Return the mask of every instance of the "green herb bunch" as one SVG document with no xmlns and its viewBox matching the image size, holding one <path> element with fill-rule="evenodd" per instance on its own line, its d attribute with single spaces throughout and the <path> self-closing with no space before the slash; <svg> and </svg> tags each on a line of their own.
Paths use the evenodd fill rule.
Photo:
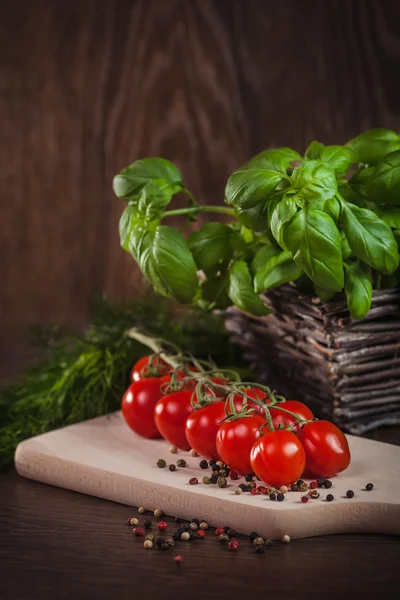
<svg viewBox="0 0 400 600">
<path fill-rule="evenodd" d="M 344 290 L 352 319 L 362 319 L 370 309 L 373 288 L 393 287 L 400 284 L 399 256 L 400 236 L 400 136 L 388 129 L 374 129 L 361 134 L 343 146 L 327 146 L 315 141 L 309 145 L 304 156 L 288 148 L 269 150 L 260 153 L 229 177 L 225 192 L 225 206 L 202 206 L 184 186 L 181 174 L 175 165 L 163 158 L 147 158 L 134 162 L 114 178 L 114 192 L 128 202 L 120 221 L 121 246 L 131 253 L 156 291 L 181 303 L 196 303 L 205 308 L 225 308 L 232 304 L 249 313 L 260 316 L 270 312 L 259 296 L 261 292 L 291 282 L 317 295 L 325 303 Z M 193 221 L 200 212 L 213 212 L 231 215 L 232 223 L 210 222 L 185 238 L 180 232 L 163 223 L 169 216 L 182 215 Z M 188 207 L 167 211 L 172 199 L 178 192 L 188 195 Z"/>
</svg>

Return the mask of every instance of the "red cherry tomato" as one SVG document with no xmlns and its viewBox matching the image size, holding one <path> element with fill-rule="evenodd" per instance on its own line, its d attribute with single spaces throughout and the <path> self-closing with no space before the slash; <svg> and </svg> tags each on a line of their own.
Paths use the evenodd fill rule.
<svg viewBox="0 0 400 600">
<path fill-rule="evenodd" d="M 193 392 L 190 390 L 182 390 L 167 394 L 158 400 L 154 409 L 154 418 L 156 426 L 163 437 L 172 444 L 184 450 L 188 450 L 191 447 L 186 437 L 185 431 L 186 421 L 189 414 L 193 411 L 193 407 L 191 403 L 191 399 Z"/>
<path fill-rule="evenodd" d="M 260 436 L 260 429 L 265 423 L 264 418 L 259 415 L 250 416 L 231 421 L 225 421 L 220 427 L 217 434 L 216 443 L 217 452 L 223 461 L 233 470 L 243 475 L 247 474 L 252 472 L 250 457 L 250 453 L 253 446 L 256 441 Z"/>
<path fill-rule="evenodd" d="M 255 387 L 250 387 L 245 389 L 246 395 L 252 398 L 256 399 L 263 400 L 267 403 L 270 401 L 267 399 L 266 393 L 260 389 Z M 240 393 L 236 393 L 234 397 L 235 405 L 237 410 L 240 410 L 243 405 L 245 399 Z M 254 412 L 260 414 L 264 414 L 264 409 L 250 400 L 246 399 L 247 404 L 254 409 Z"/>
<path fill-rule="evenodd" d="M 306 455 L 307 470 L 315 476 L 331 477 L 343 471 L 349 466 L 351 458 L 347 439 L 343 432 L 335 425 L 329 421 L 321 420 L 304 425 L 297 435 L 303 445 Z"/>
<path fill-rule="evenodd" d="M 312 420 L 314 416 L 310 409 L 304 403 L 294 400 L 289 400 L 281 404 L 283 408 L 292 412 L 299 416 L 303 420 Z M 271 408 L 270 413 L 276 430 L 281 424 L 285 429 L 297 422 L 296 418 L 276 408 Z M 297 432 L 301 428 L 301 424 L 297 424 L 292 431 Z"/>
<path fill-rule="evenodd" d="M 150 360 L 150 356 L 144 356 L 136 362 L 134 366 L 131 371 L 131 382 L 138 381 L 141 379 L 146 378 L 146 372 L 148 369 Z M 171 371 L 171 367 L 162 359 L 156 356 L 153 361 L 152 366 L 160 372 L 159 376 L 163 376 L 167 374 Z"/>
<path fill-rule="evenodd" d="M 269 431 L 256 441 L 251 451 L 251 462 L 252 468 L 258 477 L 268 484 L 277 487 L 290 484 L 299 479 L 303 472 L 306 464 L 306 455 L 303 447 L 296 435 L 289 431 L 281 430 L 279 431 Z"/>
<path fill-rule="evenodd" d="M 185 434 L 190 447 L 192 448 L 202 456 L 208 459 L 220 460 L 216 445 L 216 437 L 222 420 L 226 417 L 224 401 L 215 401 L 199 410 L 195 410 L 189 414 L 186 423 Z"/>
<path fill-rule="evenodd" d="M 164 382 L 169 380 L 169 376 L 159 378 L 144 378 L 131 384 L 124 394 L 121 407 L 124 418 L 129 427 L 136 433 L 147 438 L 157 438 L 161 437 L 156 425 L 154 418 L 154 407 L 162 395 L 161 386 Z"/>
</svg>

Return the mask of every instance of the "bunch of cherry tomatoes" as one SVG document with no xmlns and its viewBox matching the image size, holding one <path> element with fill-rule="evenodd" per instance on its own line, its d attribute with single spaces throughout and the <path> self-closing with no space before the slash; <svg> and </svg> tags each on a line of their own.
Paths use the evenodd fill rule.
<svg viewBox="0 0 400 600">
<path fill-rule="evenodd" d="M 133 368 L 131 374 L 131 384 L 122 398 L 122 411 L 126 422 L 135 433 L 147 438 L 164 438 L 171 444 L 183 450 L 193 449 L 201 456 L 207 459 L 221 460 L 240 475 L 254 473 L 263 481 L 272 486 L 290 485 L 301 477 L 331 477 L 346 469 L 350 462 L 350 454 L 347 440 L 342 431 L 329 421 L 315 419 L 310 409 L 304 404 L 296 400 L 286 400 L 273 394 L 269 389 L 257 384 L 244 384 L 231 382 L 221 374 L 203 374 L 194 366 L 177 367 L 174 371 L 161 357 L 152 355 L 140 359 Z"/>
</svg>

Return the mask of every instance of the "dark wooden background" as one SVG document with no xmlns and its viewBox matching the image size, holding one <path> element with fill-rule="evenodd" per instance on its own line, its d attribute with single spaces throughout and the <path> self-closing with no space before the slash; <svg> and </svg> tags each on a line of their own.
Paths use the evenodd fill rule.
<svg viewBox="0 0 400 600">
<path fill-rule="evenodd" d="M 124 166 L 145 155 L 162 155 L 178 163 L 189 189 L 209 203 L 221 201 L 226 177 L 250 155 L 273 145 L 290 145 L 301 151 L 312 138 L 331 143 L 341 142 L 365 128 L 377 125 L 400 129 L 398 78 L 400 67 L 400 3 L 396 0 L 302 0 L 103 0 L 0 0 L 0 347 L 8 355 L 20 347 L 28 324 L 54 321 L 77 325 L 86 322 L 88 301 L 95 291 L 103 291 L 116 299 L 140 293 L 140 281 L 132 260 L 119 247 L 117 223 L 123 205 L 112 196 L 112 176 Z"/>
</svg>

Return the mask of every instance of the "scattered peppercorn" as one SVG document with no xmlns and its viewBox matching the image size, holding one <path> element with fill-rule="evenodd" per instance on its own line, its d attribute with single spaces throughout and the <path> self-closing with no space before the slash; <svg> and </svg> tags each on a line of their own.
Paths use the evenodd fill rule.
<svg viewBox="0 0 400 600">
<path fill-rule="evenodd" d="M 285 534 L 282 538 L 282 542 L 288 544 L 286 543 L 290 543 L 291 539 L 289 535 Z"/>
<path fill-rule="evenodd" d="M 210 484 L 211 480 L 210 477 L 206 476 L 205 475 L 202 479 L 202 483 L 207 485 Z"/>
<path fill-rule="evenodd" d="M 348 490 L 346 493 L 346 497 L 349 498 L 353 498 L 354 496 L 354 491 L 352 490 Z"/>
<path fill-rule="evenodd" d="M 243 490 L 239 487 L 235 489 L 235 495 L 241 495 L 243 492 Z"/>
<path fill-rule="evenodd" d="M 225 466 L 223 462 L 224 461 L 219 460 L 221 461 L 217 461 L 216 464 L 221 468 Z"/>
<path fill-rule="evenodd" d="M 334 496 L 332 494 L 328 494 L 326 497 L 326 499 L 329 503 L 330 502 L 334 500 Z"/>
<path fill-rule="evenodd" d="M 128 519 L 128 525 L 132 526 L 136 526 L 139 525 L 139 520 L 136 518 L 132 518 Z"/>
<path fill-rule="evenodd" d="M 271 546 L 272 544 L 272 540 L 268 538 L 266 540 L 265 538 L 264 545 L 267 546 Z"/>
<path fill-rule="evenodd" d="M 196 532 L 196 537 L 199 539 L 204 539 L 206 536 L 206 532 L 204 530 L 200 529 Z"/>
<path fill-rule="evenodd" d="M 206 460 L 201 460 L 199 464 L 199 467 L 202 469 L 207 469 L 209 465 L 208 466 L 208 461 Z"/>
<path fill-rule="evenodd" d="M 266 487 L 263 486 L 259 489 L 261 490 L 261 494 L 266 495 L 268 494 L 268 491 Z"/>
<path fill-rule="evenodd" d="M 178 448 L 176 446 L 172 445 L 170 448 L 170 452 L 173 454 L 176 454 L 178 452 Z"/>
<path fill-rule="evenodd" d="M 155 539 L 155 535 L 151 533 L 145 536 L 145 540 L 147 540 L 154 541 Z"/>
<path fill-rule="evenodd" d="M 254 481 L 250 481 L 247 486 L 247 490 L 251 490 L 256 488 L 256 483 Z"/>
<path fill-rule="evenodd" d="M 182 459 L 179 459 L 177 462 L 177 466 L 181 468 L 183 468 L 187 466 L 187 464 L 186 460 Z"/>
<path fill-rule="evenodd" d="M 168 528 L 168 524 L 164 521 L 160 521 L 157 526 L 160 531 L 164 531 Z"/>
<path fill-rule="evenodd" d="M 216 484 L 218 480 L 218 475 L 215 474 L 210 477 L 210 483 L 212 484 Z"/>
<path fill-rule="evenodd" d="M 245 481 L 248 482 L 254 481 L 253 480 L 253 475 L 251 474 L 246 474 L 245 477 Z"/>
<path fill-rule="evenodd" d="M 225 543 L 229 542 L 230 538 L 229 537 L 226 533 L 222 533 L 222 534 L 218 536 L 218 538 L 221 543 Z"/>
<path fill-rule="evenodd" d="M 221 468 L 219 472 L 219 475 L 226 477 L 228 476 L 228 470 L 225 468 Z"/>
<path fill-rule="evenodd" d="M 189 531 L 190 528 L 189 525 L 190 524 L 184 523 L 181 528 L 183 532 L 184 531 Z"/>
<path fill-rule="evenodd" d="M 209 526 L 207 522 L 203 521 L 201 521 L 199 525 L 199 527 L 203 530 L 208 530 L 209 528 Z"/>
<path fill-rule="evenodd" d="M 146 534 L 145 533 L 143 529 L 143 528 L 138 527 L 133 529 L 133 534 L 138 537 L 142 537 Z"/>
<path fill-rule="evenodd" d="M 191 518 L 191 523 L 196 523 L 196 524 L 199 528 L 200 524 L 200 523 L 199 519 L 195 518 L 193 518 L 192 520 Z"/>
<path fill-rule="evenodd" d="M 139 507 L 138 509 L 138 513 L 141 514 L 145 513 L 146 511 L 147 510 L 143 507 Z"/>
<path fill-rule="evenodd" d="M 319 490 L 314 489 L 313 491 L 312 489 L 310 496 L 311 494 L 311 498 L 316 499 L 320 497 L 320 495 L 318 491 Z"/>
<path fill-rule="evenodd" d="M 165 468 L 166 464 L 166 461 L 163 459 L 159 459 L 157 462 L 158 469 L 159 468 Z"/>
<path fill-rule="evenodd" d="M 144 548 L 149 549 L 153 548 L 153 541 L 149 540 L 146 539 L 144 542 Z"/>
<path fill-rule="evenodd" d="M 259 554 L 263 554 L 265 553 L 265 549 L 264 545 L 258 545 L 260 546 L 256 546 L 256 552 Z"/>
<path fill-rule="evenodd" d="M 213 474 L 214 473 L 219 473 L 220 469 L 221 469 L 219 465 L 215 463 L 212 467 Z"/>
<path fill-rule="evenodd" d="M 286 485 L 282 485 L 284 486 L 281 486 L 279 491 L 284 494 L 288 493 L 288 487 Z"/>
<path fill-rule="evenodd" d="M 296 492 L 299 491 L 299 486 L 298 488 L 297 484 L 292 484 L 290 489 L 291 489 L 292 492 Z"/>
<path fill-rule="evenodd" d="M 198 527 L 197 523 L 192 523 L 194 522 L 190 523 L 190 526 L 189 526 L 191 530 L 195 531 L 199 528 Z"/>
<path fill-rule="evenodd" d="M 280 502 L 284 500 L 285 499 L 285 495 L 282 493 L 278 493 L 276 497 L 279 502 L 280 500 Z"/>
<path fill-rule="evenodd" d="M 330 480 L 326 480 L 325 482 L 324 480 L 323 487 L 326 489 L 330 489 L 332 486 L 332 482 Z"/>
<path fill-rule="evenodd" d="M 175 544 L 174 540 L 171 538 L 166 538 L 164 541 L 165 546 L 168 548 L 170 548 L 174 546 Z"/>
<path fill-rule="evenodd" d="M 209 461 L 209 466 L 211 467 L 216 464 L 216 460 L 212 459 L 210 460 Z"/>
<path fill-rule="evenodd" d="M 164 513 L 163 512 L 161 509 L 158 508 L 154 510 L 154 515 L 157 519 L 158 518 L 162 517 Z"/>
<path fill-rule="evenodd" d="M 269 499 L 273 501 L 277 500 L 276 499 L 276 494 L 274 493 L 270 493 L 269 495 Z"/>
<path fill-rule="evenodd" d="M 300 479 L 295 483 L 300 487 L 301 484 L 305 482 L 301 479 Z"/>
<path fill-rule="evenodd" d="M 253 495 L 258 495 L 259 492 L 258 492 L 256 488 L 254 488 L 250 490 L 252 496 Z"/>
<path fill-rule="evenodd" d="M 257 537 L 260 537 L 258 533 L 254 531 L 252 531 L 251 533 L 250 531 L 249 537 L 250 541 L 254 541 Z"/>
<path fill-rule="evenodd" d="M 264 545 L 264 539 L 261 537 L 256 537 L 253 541 L 253 543 L 255 546 Z"/>
<path fill-rule="evenodd" d="M 236 530 L 232 529 L 234 528 L 229 528 L 227 532 L 226 530 L 227 535 L 231 538 L 234 538 L 237 534 Z"/>
<path fill-rule="evenodd" d="M 316 489 L 318 486 L 318 482 L 316 481 L 311 481 L 309 485 L 309 488 L 312 489 Z"/>
<path fill-rule="evenodd" d="M 310 498 L 306 495 L 305 495 L 301 497 L 301 502 L 303 503 L 307 503 L 309 499 Z"/>
<path fill-rule="evenodd" d="M 218 487 L 223 488 L 227 487 L 227 479 L 224 477 L 218 477 L 217 483 L 218 485 Z"/>
<path fill-rule="evenodd" d="M 233 480 L 237 480 L 239 478 L 239 474 L 236 471 L 232 470 L 230 472 L 230 478 Z"/>
<path fill-rule="evenodd" d="M 220 527 L 216 528 L 216 530 L 215 535 L 218 536 L 224 533 L 224 529 L 221 527 Z"/>
<path fill-rule="evenodd" d="M 303 481 L 302 483 L 298 485 L 299 491 L 303 492 L 307 491 L 309 487 L 307 483 Z"/>
<path fill-rule="evenodd" d="M 150 528 L 152 525 L 151 521 L 149 520 L 145 520 L 143 524 L 144 528 Z"/>
<path fill-rule="evenodd" d="M 156 541 L 156 543 L 157 547 L 161 547 L 164 543 L 164 538 L 158 538 Z"/>
<path fill-rule="evenodd" d="M 190 455 L 190 456 L 194 457 L 198 457 L 200 455 L 193 449 L 191 449 L 189 453 Z"/>
<path fill-rule="evenodd" d="M 237 540 L 231 540 L 228 544 L 228 549 L 231 551 L 237 551 L 239 547 L 239 544 Z"/>
<path fill-rule="evenodd" d="M 174 471 L 176 471 L 176 465 L 174 464 L 170 464 L 169 466 L 169 470 L 173 472 Z"/>
<path fill-rule="evenodd" d="M 322 476 L 318 478 L 317 479 L 318 487 L 323 487 L 323 485 L 326 479 L 326 478 Z"/>
<path fill-rule="evenodd" d="M 179 531 L 177 531 L 173 533 L 172 538 L 176 541 L 177 541 L 181 538 L 181 534 L 184 532 L 180 533 Z"/>
<path fill-rule="evenodd" d="M 196 477 L 192 477 L 191 479 L 190 477 L 189 484 L 192 485 L 198 484 L 198 479 Z"/>
<path fill-rule="evenodd" d="M 190 538 L 190 533 L 186 531 L 182 533 L 180 537 L 182 541 L 188 541 Z"/>
<path fill-rule="evenodd" d="M 240 483 L 238 487 L 243 491 L 246 491 L 247 490 L 247 486 L 246 485 L 242 483 L 241 485 Z"/>
<path fill-rule="evenodd" d="M 371 491 L 373 488 L 374 487 L 372 483 L 368 483 L 366 486 L 366 490 L 369 491 Z"/>
<path fill-rule="evenodd" d="M 231 529 L 230 528 L 229 526 L 224 526 L 223 529 L 224 533 L 229 533 L 227 532 Z"/>
<path fill-rule="evenodd" d="M 180 565 L 183 561 L 183 557 L 180 555 L 178 555 L 174 557 L 174 562 L 178 565 Z"/>
</svg>

